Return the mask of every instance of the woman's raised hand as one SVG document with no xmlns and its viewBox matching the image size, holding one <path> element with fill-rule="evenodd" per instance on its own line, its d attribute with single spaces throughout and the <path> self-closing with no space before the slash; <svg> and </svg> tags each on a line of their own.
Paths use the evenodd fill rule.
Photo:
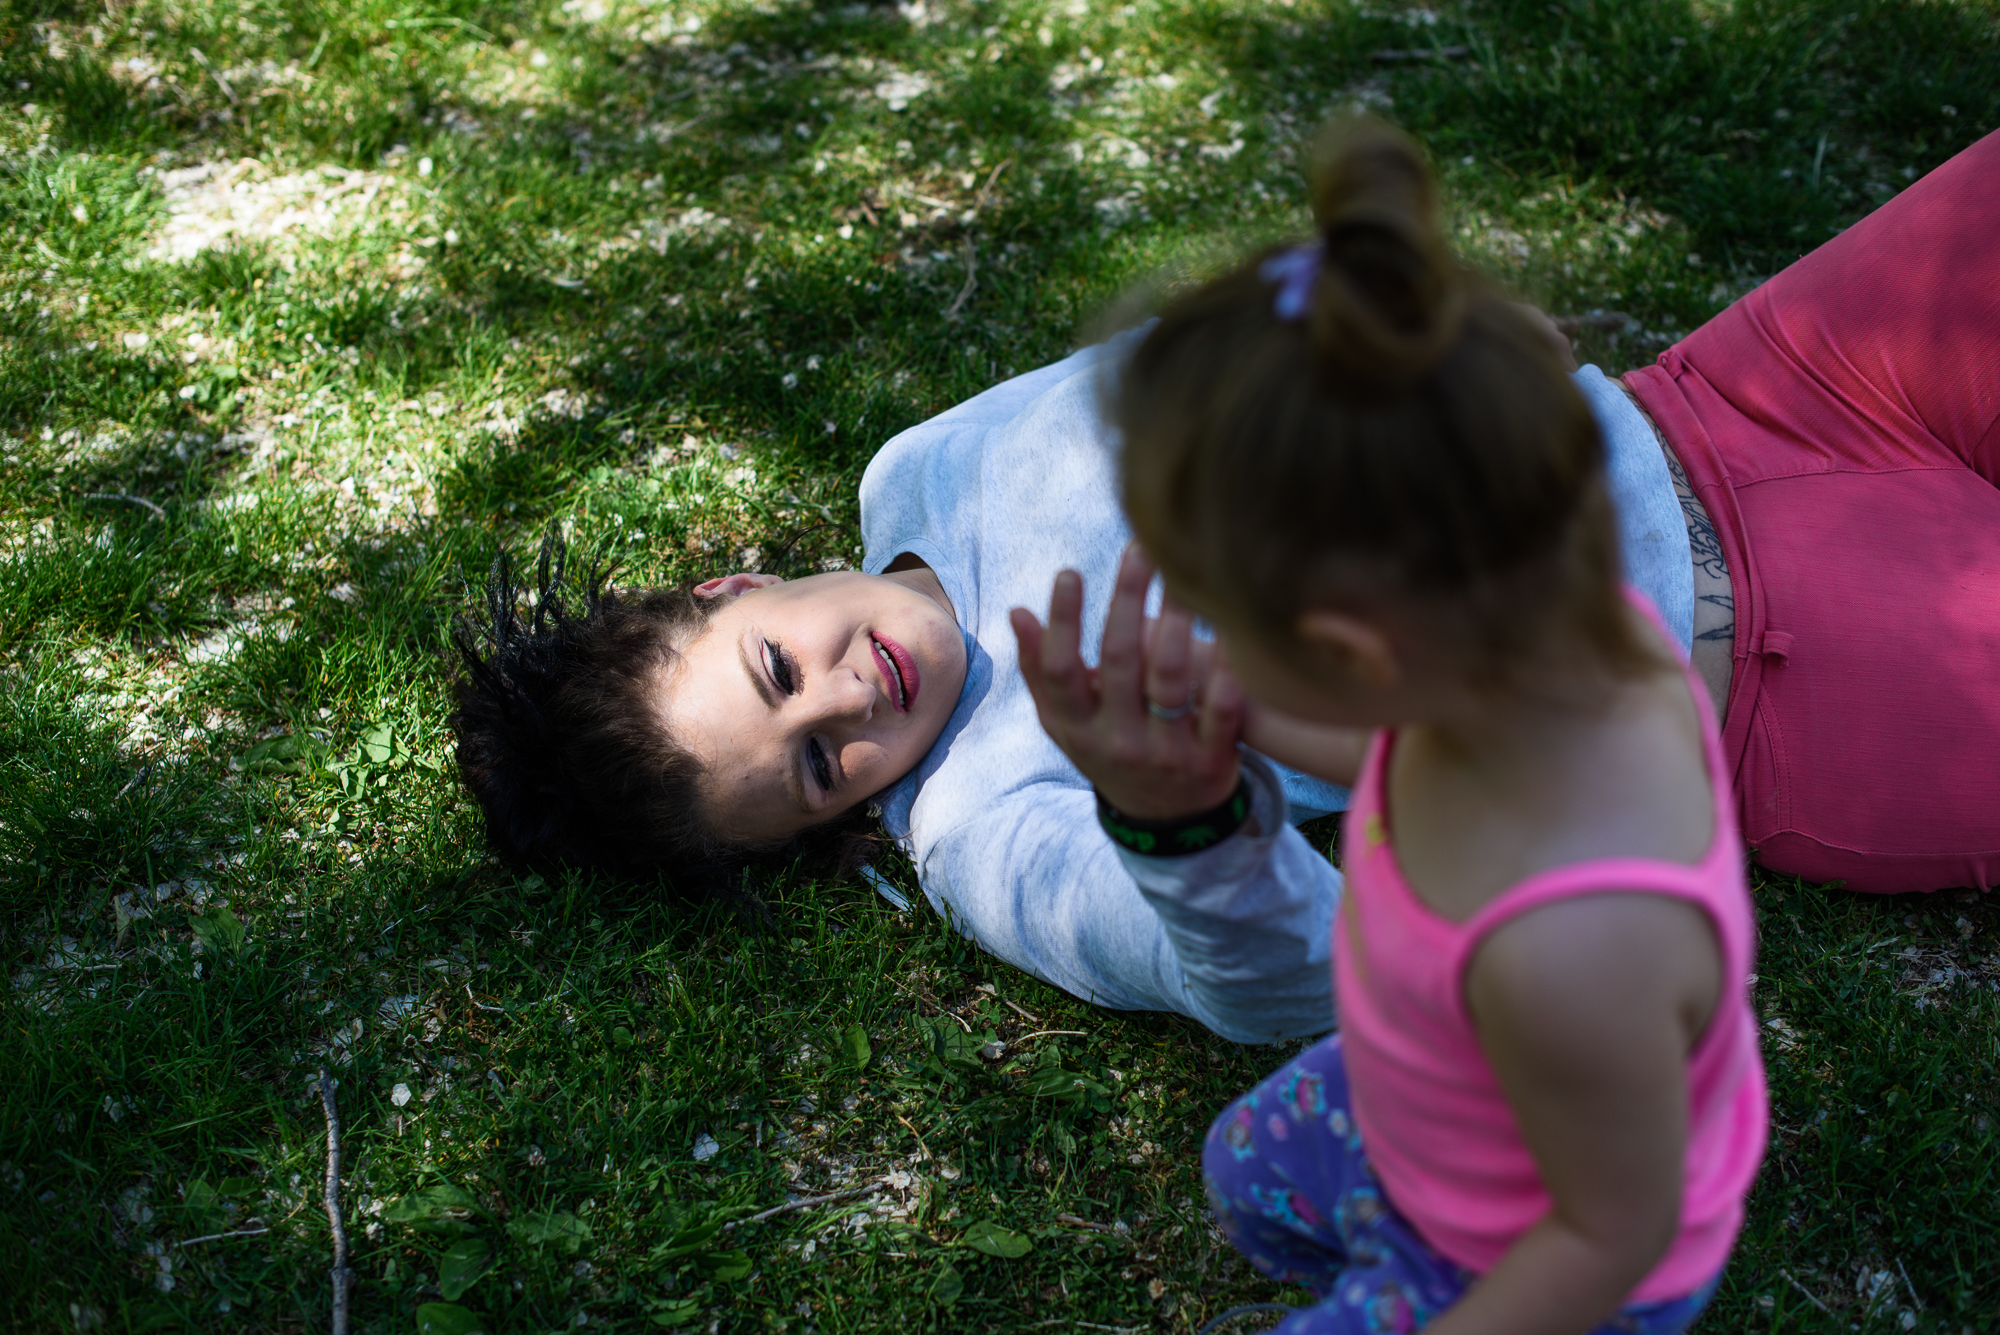
<svg viewBox="0 0 2000 1335">
<path fill-rule="evenodd" d="M 1109 804 L 1122 814 L 1141 820 L 1169 820 L 1213 809 L 1229 797 L 1240 777 L 1237 744 L 1243 721 L 1243 693 L 1221 654 L 1192 640 L 1192 614 L 1167 600 L 1157 621 L 1148 621 L 1143 608 L 1154 568 L 1134 544 L 1123 555 L 1106 620 L 1098 668 L 1088 668 L 1081 659 L 1083 588 L 1081 575 L 1070 569 L 1056 575 L 1046 629 L 1025 607 L 1009 613 L 1018 640 L 1020 668 L 1035 701 L 1043 728 Z"/>
</svg>

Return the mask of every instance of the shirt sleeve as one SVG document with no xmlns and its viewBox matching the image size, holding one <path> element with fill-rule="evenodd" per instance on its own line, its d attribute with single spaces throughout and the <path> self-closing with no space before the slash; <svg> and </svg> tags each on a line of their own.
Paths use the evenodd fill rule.
<svg viewBox="0 0 2000 1335">
<path fill-rule="evenodd" d="M 1321 1034 L 1334 1028 L 1330 951 L 1332 914 L 1341 889 L 1341 875 L 1284 821 L 1284 795 L 1274 768 L 1260 757 L 1245 755 L 1254 806 L 1244 831 L 1205 853 L 1179 858 L 1148 858 L 1119 851 L 1100 830 L 1090 789 L 1050 781 L 1010 793 L 986 816 L 958 828 L 931 848 L 920 871 L 926 894 L 954 926 L 1000 958 L 1085 1000 L 1114 1009 L 1161 1009 L 1190 1016 L 1225 1038 L 1250 1043 Z"/>
</svg>

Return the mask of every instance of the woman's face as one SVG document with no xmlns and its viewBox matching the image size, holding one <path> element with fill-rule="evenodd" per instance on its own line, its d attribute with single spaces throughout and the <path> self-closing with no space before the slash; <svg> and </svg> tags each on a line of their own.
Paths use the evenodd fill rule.
<svg viewBox="0 0 2000 1335">
<path fill-rule="evenodd" d="M 937 739 L 956 706 L 966 675 L 966 647 L 954 618 L 940 602 L 895 577 L 838 572 L 789 581 L 766 575 L 736 575 L 698 587 L 697 592 L 726 598 L 697 640 L 685 647 L 663 686 L 662 707 L 669 733 L 703 763 L 702 795 L 718 833 L 733 842 L 779 840 L 838 815 L 908 774 Z"/>
</svg>

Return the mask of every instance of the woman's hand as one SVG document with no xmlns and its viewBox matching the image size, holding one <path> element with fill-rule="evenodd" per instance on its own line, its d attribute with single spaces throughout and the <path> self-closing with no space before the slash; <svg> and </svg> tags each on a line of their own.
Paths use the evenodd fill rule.
<svg viewBox="0 0 2000 1335">
<path fill-rule="evenodd" d="M 1019 643 L 1019 662 L 1045 731 L 1118 812 L 1139 820 L 1171 820 L 1213 809 L 1230 796 L 1240 777 L 1236 745 L 1243 720 L 1243 694 L 1221 653 L 1197 653 L 1192 640 L 1192 614 L 1168 601 L 1156 623 L 1144 616 L 1145 595 L 1154 570 L 1135 544 L 1124 553 L 1106 620 L 1098 669 L 1090 669 L 1081 660 L 1083 586 L 1080 574 L 1067 569 L 1056 576 L 1046 629 L 1027 608 L 1014 608 L 1009 615 Z"/>
</svg>

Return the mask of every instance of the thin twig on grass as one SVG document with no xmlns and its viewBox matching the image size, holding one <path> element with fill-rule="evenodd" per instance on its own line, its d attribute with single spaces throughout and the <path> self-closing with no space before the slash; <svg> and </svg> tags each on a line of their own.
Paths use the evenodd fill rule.
<svg viewBox="0 0 2000 1335">
<path fill-rule="evenodd" d="M 1371 60 L 1378 64 L 1395 64 L 1419 62 L 1430 60 L 1447 60 L 1464 59 L 1471 55 L 1471 47 L 1458 45 L 1433 48 L 1411 49 L 1384 49 L 1371 52 Z"/>
<path fill-rule="evenodd" d="M 225 94 L 232 106 L 238 105 L 238 98 L 232 87 L 201 49 L 190 47 L 189 52 L 192 58 L 206 70 Z"/>
<path fill-rule="evenodd" d="M 1300 1309 L 1286 1304 L 1268 1303 L 1255 1303 L 1233 1307 L 1220 1314 L 1201 1327 L 1197 1335 L 1209 1335 L 1219 1327 L 1251 1315 L 1280 1313 L 1293 1314 Z"/>
<path fill-rule="evenodd" d="M 1813 1294 L 1786 1269 L 1779 1272 L 1815 1307 L 1829 1316 L 1833 1315 L 1830 1309 L 1817 1297 Z"/>
<path fill-rule="evenodd" d="M 461 19 L 449 17 L 393 19 L 386 20 L 385 26 L 390 29 L 417 29 L 435 26 L 453 27 L 472 35 L 483 42 L 494 42 L 500 40 L 485 29 Z"/>
<path fill-rule="evenodd" d="M 1040 1019 L 1005 997 L 997 998 L 1023 1018 L 1032 1023 L 1043 1023 Z"/>
<path fill-rule="evenodd" d="M 885 978 L 891 985 L 920 1004 L 932 1007 L 938 1015 L 947 1016 L 957 1021 L 968 1034 L 972 1031 L 968 1022 L 934 998 L 910 989 L 894 978 Z"/>
<path fill-rule="evenodd" d="M 712 113 L 703 112 L 657 133 L 656 143 L 664 144 L 679 135 L 710 118 Z"/>
<path fill-rule="evenodd" d="M 776 1206 L 743 1219 L 726 1223 L 723 1227 L 724 1232 L 732 1231 L 740 1225 L 760 1222 L 782 1214 L 815 1207 L 878 1191 L 889 1183 L 886 1177 L 862 1186 L 820 1196 L 801 1199 Z"/>
<path fill-rule="evenodd" d="M 327 1125 L 327 1152 L 324 1198 L 334 1242 L 334 1263 L 328 1274 L 333 1288 L 333 1306 L 331 1328 L 334 1335 L 347 1335 L 349 1324 L 349 1302 L 355 1276 L 349 1265 L 349 1245 L 340 1207 L 339 1186 L 340 1158 L 340 1124 L 334 1097 L 334 1083 L 322 1067 L 317 1085 Z"/>
<path fill-rule="evenodd" d="M 142 506 L 151 511 L 159 520 L 166 521 L 167 515 L 163 508 L 151 501 L 144 498 L 121 493 L 94 492 L 86 494 L 86 499 L 117 501 Z"/>
<path fill-rule="evenodd" d="M 176 1245 L 183 1248 L 215 1241 L 265 1235 L 271 1231 L 269 1227 L 252 1228 L 200 1236 L 183 1240 Z"/>
<path fill-rule="evenodd" d="M 1004 160 L 993 169 L 988 178 L 975 197 L 974 210 L 983 210 L 989 200 L 991 192 L 1001 174 L 1014 163 L 1014 159 L 1010 158 Z"/>
<path fill-rule="evenodd" d="M 908 1129 L 924 1154 L 926 1161 L 937 1162 L 921 1135 L 916 1129 L 913 1124 L 900 1114 L 894 1114 L 897 1120 Z"/>
<path fill-rule="evenodd" d="M 977 255 L 971 236 L 968 234 L 964 239 L 964 251 L 966 267 L 966 280 L 954 301 L 944 314 L 944 319 L 948 322 L 957 321 L 961 309 L 976 289 Z"/>
<path fill-rule="evenodd" d="M 1917 1310 L 1922 1313 L 1925 1306 L 1910 1280 L 1902 1261 L 1899 1257 L 1896 1262 L 1897 1268 Z"/>
<path fill-rule="evenodd" d="M 1055 1216 L 1057 1222 L 1066 1226 L 1106 1235 L 1127 1236 L 1114 1226 L 1101 1224 L 1086 1220 L 1076 1215 L 1064 1212 Z"/>
<path fill-rule="evenodd" d="M 1049 1036 L 1088 1036 L 1086 1031 L 1047 1030 L 1028 1034 L 1014 1040 L 1015 1043 L 1022 1043 L 1038 1037 Z"/>
</svg>

